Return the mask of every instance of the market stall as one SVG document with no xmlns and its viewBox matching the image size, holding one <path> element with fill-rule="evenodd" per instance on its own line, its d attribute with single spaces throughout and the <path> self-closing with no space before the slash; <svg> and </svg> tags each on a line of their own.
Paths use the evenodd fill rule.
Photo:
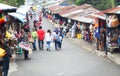
<svg viewBox="0 0 120 76">
<path fill-rule="evenodd" d="M 0 3 L 0 9 L 4 12 L 16 12 L 17 7 L 12 6 Z"/>
<path fill-rule="evenodd" d="M 107 21 L 107 48 L 110 52 L 114 52 L 115 49 L 116 51 L 119 47 L 118 46 L 118 39 L 120 35 L 120 14 L 108 14 L 110 13 L 106 14 L 107 16 L 106 23 Z M 119 49 L 118 51 L 120 51 Z"/>
<path fill-rule="evenodd" d="M 94 26 L 95 24 L 94 29 L 94 36 L 93 37 L 96 44 L 96 46 L 97 50 L 104 51 L 105 49 L 106 37 L 105 33 L 106 27 L 106 20 L 102 18 L 98 17 L 100 16 L 94 16 L 97 17 L 95 19 Z"/>
<path fill-rule="evenodd" d="M 8 13 L 9 15 L 13 17 L 18 19 L 20 22 L 24 23 L 26 18 L 25 17 L 25 16 L 18 13 Z"/>
</svg>

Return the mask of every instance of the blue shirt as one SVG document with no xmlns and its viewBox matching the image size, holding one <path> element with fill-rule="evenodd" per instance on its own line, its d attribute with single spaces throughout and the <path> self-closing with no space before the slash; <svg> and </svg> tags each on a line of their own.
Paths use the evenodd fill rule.
<svg viewBox="0 0 120 76">
<path fill-rule="evenodd" d="M 120 38 L 118 38 L 118 45 L 120 45 Z"/>
</svg>

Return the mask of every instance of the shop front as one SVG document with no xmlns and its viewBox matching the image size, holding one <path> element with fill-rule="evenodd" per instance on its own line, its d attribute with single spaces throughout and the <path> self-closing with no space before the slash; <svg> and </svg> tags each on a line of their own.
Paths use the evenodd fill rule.
<svg viewBox="0 0 120 76">
<path fill-rule="evenodd" d="M 95 45 L 98 51 L 99 50 L 104 51 L 105 50 L 106 36 L 106 32 L 105 34 L 106 30 L 106 21 L 103 19 L 99 18 L 95 18 L 94 29 L 94 36 L 93 34 L 94 43 L 97 45 Z"/>
<path fill-rule="evenodd" d="M 107 30 L 106 35 L 107 33 L 106 38 L 107 36 L 107 43 L 106 41 L 107 46 L 107 50 L 111 52 L 112 54 L 115 50 L 116 51 L 120 52 L 119 47 L 120 31 L 120 14 L 108 14 L 110 13 L 106 14 L 107 18 L 106 20 L 107 24 Z"/>
</svg>

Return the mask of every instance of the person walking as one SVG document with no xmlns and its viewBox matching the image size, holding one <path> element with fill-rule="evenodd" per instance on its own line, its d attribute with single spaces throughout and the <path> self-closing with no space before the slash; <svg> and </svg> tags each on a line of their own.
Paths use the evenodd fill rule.
<svg viewBox="0 0 120 76">
<path fill-rule="evenodd" d="M 53 33 L 53 40 L 55 44 L 55 50 L 57 50 L 57 43 L 56 38 L 55 38 L 58 32 L 58 29 L 56 27 Z"/>
<path fill-rule="evenodd" d="M 46 45 L 47 49 L 46 50 L 50 51 L 50 45 L 52 41 L 53 37 L 52 39 L 51 31 L 52 30 L 48 29 L 46 35 L 45 34 Z"/>
<path fill-rule="evenodd" d="M 36 31 L 33 27 L 32 30 L 32 34 L 31 32 L 32 37 L 34 40 L 33 44 L 32 42 L 33 48 L 33 50 L 37 50 L 36 45 L 36 40 L 38 36 Z"/>
<path fill-rule="evenodd" d="M 42 28 L 42 26 L 40 26 L 38 31 L 37 32 L 38 36 L 38 40 L 39 50 L 44 50 L 44 44 L 45 32 Z"/>
<path fill-rule="evenodd" d="M 77 24 L 75 22 L 71 29 L 71 37 L 74 38 L 76 37 L 75 34 Z"/>
<path fill-rule="evenodd" d="M 63 36 L 61 32 L 59 36 L 60 38 L 59 45 L 59 49 L 60 51 L 62 47 L 63 37 Z"/>
<path fill-rule="evenodd" d="M 61 47 L 62 43 L 61 45 L 62 41 L 62 35 L 61 37 L 62 33 L 61 33 L 59 28 L 56 28 L 53 33 L 53 39 L 55 43 L 55 50 L 59 51 L 60 49 L 61 51 Z"/>
<path fill-rule="evenodd" d="M 23 27 L 21 31 L 22 33 L 21 32 L 22 41 L 26 43 L 26 44 L 29 43 L 28 40 L 28 33 L 24 31 Z M 28 57 L 29 51 L 28 53 L 29 50 L 22 49 L 24 52 L 24 60 L 30 60 L 32 59 Z"/>
</svg>

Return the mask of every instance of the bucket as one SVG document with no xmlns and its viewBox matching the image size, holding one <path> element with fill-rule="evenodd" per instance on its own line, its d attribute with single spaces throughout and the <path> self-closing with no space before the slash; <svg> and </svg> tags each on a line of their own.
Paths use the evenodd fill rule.
<svg viewBox="0 0 120 76">
<path fill-rule="evenodd" d="M 77 34 L 77 38 L 80 39 L 81 38 L 81 34 Z"/>
</svg>

